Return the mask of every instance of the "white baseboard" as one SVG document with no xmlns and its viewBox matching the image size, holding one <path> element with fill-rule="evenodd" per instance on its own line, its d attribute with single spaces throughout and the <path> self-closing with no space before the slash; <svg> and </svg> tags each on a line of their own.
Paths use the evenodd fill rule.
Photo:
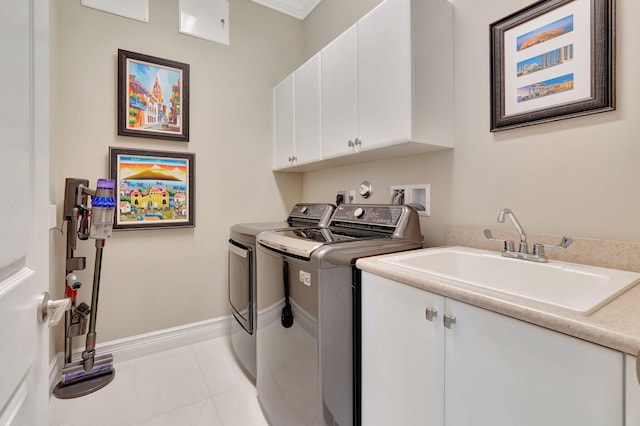
<svg viewBox="0 0 640 426">
<path fill-rule="evenodd" d="M 96 349 L 96 354 L 112 354 L 115 362 L 121 362 L 181 347 L 186 346 L 229 335 L 233 316 L 226 316 L 147 333 L 97 344 Z M 59 381 L 64 361 L 64 353 L 59 353 L 51 360 L 49 373 L 50 387 L 51 393 Z M 78 360 L 83 348 L 79 348 L 73 351 L 73 358 Z"/>
</svg>

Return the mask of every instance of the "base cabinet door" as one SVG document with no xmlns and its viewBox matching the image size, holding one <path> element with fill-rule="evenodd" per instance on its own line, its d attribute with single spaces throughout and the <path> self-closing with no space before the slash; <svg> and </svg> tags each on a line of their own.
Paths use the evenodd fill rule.
<svg viewBox="0 0 640 426">
<path fill-rule="evenodd" d="M 578 425 L 583 426 L 623 425 L 623 384 L 622 379 L 623 357 L 621 353 L 534 325 L 447 298 L 446 313 L 456 317 L 456 322 L 445 335 L 445 426 L 485 425 L 500 426 Z"/>
<path fill-rule="evenodd" d="M 362 291 L 362 425 L 427 425 L 439 426 L 443 424 L 444 348 L 444 329 L 441 325 L 441 313 L 444 307 L 443 297 L 364 272 Z M 426 309 L 432 309 L 435 314 L 428 321 Z"/>
<path fill-rule="evenodd" d="M 626 354 L 625 383 L 625 426 L 640 425 L 640 385 L 637 373 L 637 358 Z"/>
</svg>

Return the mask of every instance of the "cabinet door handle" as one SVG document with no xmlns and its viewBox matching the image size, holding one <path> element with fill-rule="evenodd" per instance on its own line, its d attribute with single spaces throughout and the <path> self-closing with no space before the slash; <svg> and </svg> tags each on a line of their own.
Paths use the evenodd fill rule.
<svg viewBox="0 0 640 426">
<path fill-rule="evenodd" d="M 457 323 L 456 322 L 456 317 L 452 315 L 444 315 L 443 319 L 444 325 L 446 328 L 451 329 L 453 324 Z"/>
<path fill-rule="evenodd" d="M 353 140 L 348 140 L 348 147 L 354 147 L 354 143 Z"/>
<path fill-rule="evenodd" d="M 354 142 L 354 144 L 355 146 L 362 145 L 362 141 L 358 138 L 356 138 Z"/>
<path fill-rule="evenodd" d="M 433 321 L 434 318 L 437 317 L 438 313 L 437 309 L 433 308 L 426 308 L 425 314 L 426 320 L 431 321 Z"/>
</svg>

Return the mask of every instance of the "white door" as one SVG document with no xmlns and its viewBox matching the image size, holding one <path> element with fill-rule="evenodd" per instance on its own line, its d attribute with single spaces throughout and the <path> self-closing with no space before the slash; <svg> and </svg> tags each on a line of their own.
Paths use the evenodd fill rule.
<svg viewBox="0 0 640 426">
<path fill-rule="evenodd" d="M 46 425 L 48 408 L 48 327 L 37 323 L 37 306 L 41 293 L 48 289 L 48 227 L 46 223 L 49 185 L 48 116 L 49 67 L 48 63 L 49 25 L 48 0 L 0 0 L 0 80 L 2 87 L 0 98 L 0 179 L 2 203 L 0 214 L 0 425 Z"/>
</svg>

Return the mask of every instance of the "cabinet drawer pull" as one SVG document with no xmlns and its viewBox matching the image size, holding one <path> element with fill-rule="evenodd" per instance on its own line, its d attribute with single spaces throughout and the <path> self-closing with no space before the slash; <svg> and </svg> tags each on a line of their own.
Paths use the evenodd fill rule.
<svg viewBox="0 0 640 426">
<path fill-rule="evenodd" d="M 456 322 L 456 317 L 452 315 L 444 315 L 443 319 L 444 325 L 446 328 L 451 329 L 453 324 L 457 323 Z"/>
<path fill-rule="evenodd" d="M 354 143 L 353 140 L 348 140 L 348 147 L 354 147 Z"/>
<path fill-rule="evenodd" d="M 433 321 L 434 317 L 437 317 L 438 313 L 437 309 L 433 308 L 426 308 L 425 314 L 426 320 L 431 321 Z"/>
</svg>

